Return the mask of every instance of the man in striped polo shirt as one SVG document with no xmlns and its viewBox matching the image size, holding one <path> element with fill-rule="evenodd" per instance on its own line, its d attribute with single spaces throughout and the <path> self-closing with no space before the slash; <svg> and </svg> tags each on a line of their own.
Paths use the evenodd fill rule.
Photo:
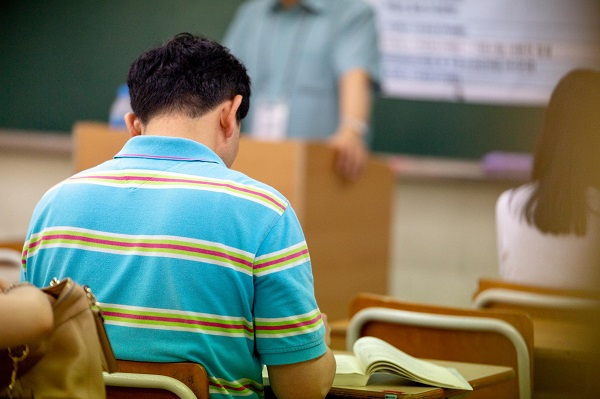
<svg viewBox="0 0 600 399">
<path fill-rule="evenodd" d="M 34 210 L 24 249 L 22 278 L 38 286 L 47 286 L 53 277 L 69 277 L 92 288 L 103 306 L 107 329 L 118 359 L 167 362 L 189 361 L 203 364 L 209 374 L 211 398 L 239 397 L 258 398 L 263 396 L 261 370 L 264 363 L 268 367 L 271 385 L 278 398 L 322 398 L 331 387 L 336 363 L 327 345 L 328 329 L 314 298 L 311 265 L 306 243 L 296 215 L 286 199 L 274 189 L 230 168 L 237 154 L 241 122 L 249 109 L 250 83 L 245 67 L 226 49 L 213 41 L 182 33 L 171 40 L 142 54 L 130 67 L 128 81 L 133 112 L 124 117 L 132 137 L 114 159 L 77 174 L 49 190 Z"/>
</svg>

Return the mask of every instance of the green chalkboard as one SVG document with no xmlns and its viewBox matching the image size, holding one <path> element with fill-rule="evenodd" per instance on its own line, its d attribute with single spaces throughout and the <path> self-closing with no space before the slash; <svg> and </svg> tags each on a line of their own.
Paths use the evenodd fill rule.
<svg viewBox="0 0 600 399">
<path fill-rule="evenodd" d="M 125 81 L 129 65 L 140 53 L 180 32 L 186 31 L 220 40 L 241 0 L 48 0 L 30 1 L 8 0 L 0 4 L 0 128 L 34 129 L 69 132 L 75 120 L 106 120 L 118 86 Z"/>
<path fill-rule="evenodd" d="M 379 98 L 375 101 L 373 113 L 373 123 L 374 139 L 372 147 L 377 151 L 443 157 L 477 159 L 491 151 L 520 152 L 532 152 L 543 121 L 544 107 L 506 106 L 452 102 L 420 101 Z"/>
<path fill-rule="evenodd" d="M 29 1 L 7 0 L 0 7 L 0 129 L 17 129 L 62 132 L 69 132 L 74 122 L 80 120 L 106 120 L 118 86 L 125 81 L 129 65 L 142 51 L 180 32 L 186 31 L 220 40 L 241 0 L 49 0 Z M 477 158 L 489 151 L 530 151 L 540 128 L 543 110 L 539 108 L 513 107 L 389 99 L 377 97 L 374 105 L 373 124 L 374 137 L 373 146 L 374 151 L 465 158 Z"/>
</svg>

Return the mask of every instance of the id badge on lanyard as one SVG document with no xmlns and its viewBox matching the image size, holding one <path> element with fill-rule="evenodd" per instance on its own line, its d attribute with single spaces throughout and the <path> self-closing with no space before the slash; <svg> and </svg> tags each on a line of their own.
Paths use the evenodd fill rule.
<svg viewBox="0 0 600 399">
<path fill-rule="evenodd" d="M 272 140 L 284 140 L 288 135 L 288 127 L 290 112 L 290 105 L 288 99 L 291 98 L 291 91 L 294 86 L 297 79 L 298 70 L 306 41 L 302 39 L 306 36 L 308 28 L 306 17 L 306 12 L 304 11 L 298 24 L 290 50 L 290 57 L 287 60 L 285 69 L 286 73 L 286 89 L 279 90 L 276 98 L 259 98 L 253 102 L 253 113 L 250 134 L 257 139 Z M 266 65 L 271 65 L 272 58 L 271 53 L 273 45 L 274 36 L 270 36 L 270 44 L 265 36 L 260 42 L 262 45 L 257 53 L 261 60 L 266 60 Z M 265 80 L 270 77 L 267 69 Z M 295 58 L 291 55 L 295 54 L 299 56 Z"/>
<path fill-rule="evenodd" d="M 258 139 L 269 140 L 282 140 L 286 138 L 287 134 L 289 115 L 289 104 L 285 101 L 259 101 L 253 103 L 254 113 L 252 120 L 251 132 L 252 136 Z"/>
</svg>

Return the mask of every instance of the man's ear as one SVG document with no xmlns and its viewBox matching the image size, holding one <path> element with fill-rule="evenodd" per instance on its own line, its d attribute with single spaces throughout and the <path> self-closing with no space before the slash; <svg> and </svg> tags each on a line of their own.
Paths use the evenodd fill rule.
<svg viewBox="0 0 600 399">
<path fill-rule="evenodd" d="M 124 117 L 127 129 L 131 137 L 137 136 L 142 134 L 142 126 L 141 122 L 134 113 L 130 112 L 128 112 Z"/>
<path fill-rule="evenodd" d="M 235 133 L 239 123 L 238 122 L 236 115 L 242 101 L 242 95 L 236 95 L 233 99 L 225 102 L 222 109 L 221 114 L 220 121 L 221 127 L 224 133 L 226 138 L 229 138 Z"/>
</svg>

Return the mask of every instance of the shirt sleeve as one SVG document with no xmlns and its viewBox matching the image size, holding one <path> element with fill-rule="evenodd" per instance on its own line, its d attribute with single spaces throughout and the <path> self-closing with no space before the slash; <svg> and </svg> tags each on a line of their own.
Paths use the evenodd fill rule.
<svg viewBox="0 0 600 399">
<path fill-rule="evenodd" d="M 361 68 L 366 70 L 375 84 L 378 84 L 380 78 L 379 55 L 375 15 L 373 8 L 362 0 L 358 0 L 353 3 L 354 5 L 341 10 L 337 24 L 335 35 L 336 37 L 333 56 L 336 74 L 339 76 L 352 69 Z"/>
<path fill-rule="evenodd" d="M 255 301 L 254 305 L 256 346 L 263 362 L 268 365 L 292 364 L 317 358 L 325 353 L 326 347 L 324 340 L 324 327 L 314 294 L 313 278 L 309 253 L 299 222 L 292 208 L 288 207 L 265 237 L 256 256 L 253 268 L 255 288 Z"/>
<path fill-rule="evenodd" d="M 236 11 L 232 20 L 229 25 L 221 42 L 226 47 L 230 50 L 233 55 L 239 58 L 243 57 L 242 50 L 247 47 L 247 43 L 245 43 L 245 33 L 249 27 L 247 26 L 250 20 L 250 9 L 248 3 L 241 5 Z"/>
</svg>

